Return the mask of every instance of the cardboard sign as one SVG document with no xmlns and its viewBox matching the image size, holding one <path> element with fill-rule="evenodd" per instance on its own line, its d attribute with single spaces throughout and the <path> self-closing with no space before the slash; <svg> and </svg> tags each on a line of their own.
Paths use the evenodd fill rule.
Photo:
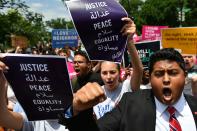
<svg viewBox="0 0 197 131">
<path fill-rule="evenodd" d="M 66 64 L 66 61 L 64 57 L 56 56 L 39 56 L 31 55 L 7 54 L 3 54 L 6 55 L 3 59 L 3 61 L 9 68 L 8 72 L 4 73 L 13 90 L 15 94 L 17 99 L 23 108 L 27 116 L 30 121 L 34 120 L 38 120 L 57 119 L 57 115 L 64 112 L 64 110 L 70 106 L 72 102 L 73 96 Z"/>
<path fill-rule="evenodd" d="M 160 41 L 150 41 L 148 42 L 140 42 L 136 44 L 135 45 L 138 52 L 138 54 L 141 60 L 144 67 L 148 67 L 149 62 L 150 58 L 150 57 L 155 51 L 160 50 Z"/>
<path fill-rule="evenodd" d="M 18 46 L 23 48 L 27 47 L 28 41 L 28 39 L 26 37 L 22 36 L 11 35 L 11 42 L 13 47 L 17 47 Z"/>
<path fill-rule="evenodd" d="M 125 49 L 126 41 L 127 37 L 122 35 L 120 32 L 124 24 L 125 23 L 121 21 L 121 18 L 126 17 L 128 16 L 125 10 L 124 9 L 117 1 L 113 0 L 99 0 L 101 1 L 95 0 L 80 0 L 75 1 L 70 1 L 66 2 L 70 12 L 73 22 L 82 42 L 89 56 L 90 60 L 106 60 L 110 61 L 121 62 L 123 53 Z"/>
<path fill-rule="evenodd" d="M 197 27 L 193 27 L 191 28 L 174 28 L 162 29 L 162 47 L 165 48 L 171 47 L 173 48 L 180 49 L 181 51 L 181 53 L 188 54 L 197 54 Z"/>
<path fill-rule="evenodd" d="M 71 29 L 53 29 L 52 32 L 52 47 L 55 48 L 62 48 L 66 46 L 66 45 L 71 47 L 75 47 L 78 46 L 78 35 L 76 31 L 77 30 Z"/>
</svg>

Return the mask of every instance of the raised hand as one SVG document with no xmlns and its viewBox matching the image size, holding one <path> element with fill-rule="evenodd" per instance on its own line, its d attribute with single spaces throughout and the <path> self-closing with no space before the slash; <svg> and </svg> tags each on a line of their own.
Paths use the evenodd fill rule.
<svg viewBox="0 0 197 131">
<path fill-rule="evenodd" d="M 132 37 L 133 37 L 133 36 L 136 32 L 136 26 L 134 22 L 129 18 L 127 17 L 125 17 L 121 19 L 123 21 L 127 23 L 122 27 L 122 28 L 120 32 L 123 34 L 121 35 L 127 35 L 128 37 L 128 35 Z"/>
<path fill-rule="evenodd" d="M 97 104 L 104 101 L 106 98 L 104 91 L 100 85 L 95 82 L 93 83 L 88 83 L 79 90 L 74 94 L 73 105 L 73 111 L 74 115 L 76 115 L 80 112 L 87 109 L 92 107 Z"/>
</svg>

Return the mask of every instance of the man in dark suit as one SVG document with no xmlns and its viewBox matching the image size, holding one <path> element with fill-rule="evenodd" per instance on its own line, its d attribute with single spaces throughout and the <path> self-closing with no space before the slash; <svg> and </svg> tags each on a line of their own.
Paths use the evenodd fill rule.
<svg viewBox="0 0 197 131">
<path fill-rule="evenodd" d="M 60 122 L 68 127 L 70 131 L 78 131 L 82 130 L 89 131 L 169 131 L 173 130 L 182 131 L 196 131 L 197 123 L 197 99 L 192 96 L 182 94 L 185 82 L 186 73 L 184 60 L 179 52 L 171 48 L 165 48 L 167 49 L 162 49 L 156 52 L 151 56 L 149 66 L 150 82 L 153 89 L 147 90 L 142 90 L 132 93 L 125 93 L 122 99 L 115 109 L 105 115 L 97 121 L 94 120 L 92 113 L 92 107 L 105 99 L 105 95 L 99 85 L 95 83 L 89 83 L 76 92 L 73 100 L 72 111 L 72 118 L 61 118 Z"/>
</svg>

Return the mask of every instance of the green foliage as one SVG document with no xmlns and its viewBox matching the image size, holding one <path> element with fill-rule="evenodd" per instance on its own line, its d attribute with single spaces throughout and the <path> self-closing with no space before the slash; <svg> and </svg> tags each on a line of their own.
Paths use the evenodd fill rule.
<svg viewBox="0 0 197 131">
<path fill-rule="evenodd" d="M 175 27 L 175 26 L 179 25 L 179 20 L 178 22 L 177 16 L 178 12 L 177 11 L 177 5 L 176 0 L 147 0 L 143 6 L 142 7 L 142 11 L 140 12 L 140 16 L 145 19 L 144 20 L 142 24 L 155 25 L 167 25 L 171 27 Z"/>
<path fill-rule="evenodd" d="M 63 29 L 67 28 L 69 29 L 74 28 L 72 21 L 66 21 L 65 19 L 59 18 L 44 22 L 43 19 L 43 15 L 29 11 L 29 7 L 25 4 L 24 0 L 0 0 L 0 23 L 1 21 L 0 28 L 0 49 L 3 43 L 4 46 L 10 46 L 10 38 L 11 34 L 26 36 L 30 42 L 30 46 L 34 45 L 40 41 L 50 41 L 51 37 L 51 33 L 47 30 L 56 29 Z M 137 26 L 138 32 L 140 35 L 142 25 L 166 25 L 172 27 L 177 27 L 181 24 L 184 26 L 197 26 L 197 0 L 120 0 L 120 2 L 127 11 L 130 16 L 134 17 L 135 23 Z M 185 21 L 180 22 L 178 18 L 179 12 L 182 10 L 185 14 Z"/>
<path fill-rule="evenodd" d="M 127 11 L 129 15 L 134 17 L 135 18 L 135 22 L 137 26 L 138 32 L 140 32 L 142 27 L 142 25 L 165 25 L 171 27 L 179 27 L 181 23 L 182 26 L 196 26 L 197 24 L 197 1 L 195 0 L 142 0 L 120 0 L 120 2 Z M 181 22 L 179 18 L 178 19 L 179 12 L 182 9 L 183 12 L 185 12 L 185 20 L 184 22 L 184 18 L 182 22 Z"/>
<path fill-rule="evenodd" d="M 0 0 L 0 11 L 1 9 L 5 11 L 4 12 L 0 12 L 0 22 L 1 20 L 0 29 L 0 48 L 5 47 L 11 47 L 11 38 L 10 38 L 12 34 L 17 35 L 24 36 L 28 38 L 30 46 L 32 46 L 36 44 L 40 41 L 47 41 L 47 42 L 51 41 L 51 33 L 47 30 L 50 28 L 54 28 L 58 29 L 63 28 L 72 28 L 74 27 L 71 21 L 64 21 L 66 20 L 61 18 L 55 19 L 50 20 L 52 21 L 47 21 L 46 24 L 43 20 L 43 16 L 40 14 L 29 11 L 29 7 L 19 0 L 11 0 L 13 1 L 7 0 Z M 5 12 L 6 9 L 7 12 Z"/>
<path fill-rule="evenodd" d="M 197 1 L 195 0 L 188 0 L 188 1 L 184 3 L 186 3 L 185 6 L 186 10 L 185 14 L 186 12 L 185 21 L 183 24 L 185 26 L 189 26 L 194 25 L 192 26 L 197 26 L 197 14 L 196 16 L 197 12 L 197 7 L 196 9 L 197 5 Z"/>
<path fill-rule="evenodd" d="M 136 26 L 137 26 L 137 29 L 141 29 L 141 25 L 142 21 L 141 23 L 142 19 L 139 17 L 139 13 L 141 10 L 141 6 L 142 6 L 144 2 L 143 2 L 140 0 L 120 0 L 120 4 L 125 8 L 128 13 L 129 16 L 134 18 Z M 137 31 L 140 32 L 140 30 Z"/>
<path fill-rule="evenodd" d="M 27 37 L 30 43 L 30 47 L 31 46 L 37 43 L 38 41 L 47 40 L 49 39 L 49 34 L 47 31 L 45 24 L 43 20 L 43 16 L 40 14 L 31 12 L 28 10 L 28 6 L 25 5 L 24 2 L 20 2 L 20 0 L 17 1 L 13 0 L 12 1 L 6 0 L 1 0 L 0 3 L 0 9 L 5 9 L 8 11 L 5 13 L 0 13 L 0 22 L 1 20 L 0 29 L 1 27 L 0 34 L 0 44 L 2 44 L 6 47 L 10 47 L 11 45 L 10 38 L 12 34 L 17 35 L 19 35 Z"/>
<path fill-rule="evenodd" d="M 1 36 L 0 43 L 7 43 L 11 46 L 10 42 L 10 38 L 11 34 L 18 35 L 26 36 L 29 40 L 30 41 L 30 45 L 36 44 L 40 39 L 40 38 L 45 36 L 46 32 L 46 30 L 44 24 L 42 20 L 42 16 L 38 14 L 32 14 L 31 19 L 31 21 L 23 16 L 19 11 L 12 9 L 7 12 L 7 14 L 1 14 L 0 18 L 2 23 L 0 26 L 1 30 L 0 31 Z"/>
<path fill-rule="evenodd" d="M 67 21 L 68 30 L 69 29 L 75 28 L 74 27 L 74 25 L 72 21 Z"/>
<path fill-rule="evenodd" d="M 25 10 L 29 7 L 26 5 L 25 6 L 25 2 L 20 0 L 0 0 L 0 9 L 6 9 L 4 8 L 10 9 L 14 9 L 18 10 L 19 9 Z"/>
<path fill-rule="evenodd" d="M 74 27 L 72 22 L 70 21 L 66 21 L 65 19 L 61 18 L 56 18 L 58 19 L 53 19 L 49 21 L 46 21 L 46 25 L 51 28 L 54 29 L 64 29 L 68 28 L 69 29 Z"/>
</svg>

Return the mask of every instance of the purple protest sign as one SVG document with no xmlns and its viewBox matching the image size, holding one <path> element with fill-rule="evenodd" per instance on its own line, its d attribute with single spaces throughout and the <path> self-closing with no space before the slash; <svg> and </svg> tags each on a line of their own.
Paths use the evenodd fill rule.
<svg viewBox="0 0 197 131">
<path fill-rule="evenodd" d="M 7 55 L 3 58 L 3 62 L 9 67 L 8 71 L 4 73 L 14 92 L 17 99 L 23 108 L 29 120 L 39 120 L 56 119 L 58 118 L 58 114 L 63 113 L 65 109 L 69 107 L 72 103 L 73 96 L 66 64 L 66 61 L 64 57 L 54 56 L 42 56 L 11 54 L 4 54 Z"/>
<path fill-rule="evenodd" d="M 122 59 L 123 51 L 124 53 L 127 37 L 121 35 L 120 31 L 124 24 L 121 20 L 121 18 L 126 17 L 128 16 L 126 11 L 125 10 L 117 1 L 113 0 L 99 0 L 101 1 L 95 0 L 82 0 L 78 1 L 70 1 L 66 2 L 72 17 L 73 22 L 82 42 L 89 56 L 90 60 L 105 60 L 118 62 L 120 63 Z"/>
</svg>

